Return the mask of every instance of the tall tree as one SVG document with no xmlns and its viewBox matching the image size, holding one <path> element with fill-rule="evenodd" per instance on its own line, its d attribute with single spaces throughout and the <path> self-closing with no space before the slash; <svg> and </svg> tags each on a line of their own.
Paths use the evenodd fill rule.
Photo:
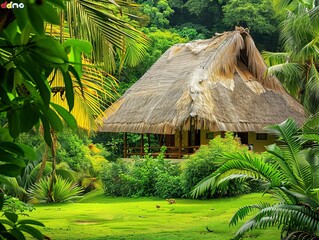
<svg viewBox="0 0 319 240">
<path fill-rule="evenodd" d="M 288 91 L 292 95 L 302 103 L 309 114 L 313 114 L 319 111 L 319 51 L 319 12 L 318 1 L 313 0 L 307 1 L 274 0 L 275 6 L 282 21 L 280 25 L 281 33 L 280 37 L 282 45 L 283 52 L 265 52 L 264 56 L 270 66 L 269 73 L 275 75 L 281 80 Z"/>
</svg>

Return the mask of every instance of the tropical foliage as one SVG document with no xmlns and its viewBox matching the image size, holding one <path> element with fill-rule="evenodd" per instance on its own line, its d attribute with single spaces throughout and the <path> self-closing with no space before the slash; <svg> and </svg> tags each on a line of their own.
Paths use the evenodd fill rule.
<svg viewBox="0 0 319 240">
<path fill-rule="evenodd" d="M 70 181 L 64 179 L 60 176 L 51 176 L 46 178 L 42 178 L 39 182 L 29 188 L 28 193 L 30 203 L 45 203 L 52 202 L 56 203 L 67 202 L 78 199 L 83 190 L 75 184 Z M 54 181 L 55 183 L 52 190 L 52 194 L 50 196 L 50 186 L 52 177 L 55 178 Z"/>
<path fill-rule="evenodd" d="M 185 166 L 183 169 L 183 175 L 185 192 L 186 192 L 188 196 L 192 189 L 203 179 L 208 176 L 218 168 L 224 162 L 219 158 L 223 154 L 228 154 L 235 153 L 239 152 L 243 154 L 250 154 L 248 148 L 240 143 L 240 140 L 235 138 L 233 133 L 226 133 L 224 138 L 221 138 L 221 136 L 217 136 L 208 143 L 210 144 L 201 146 L 199 150 L 194 154 L 189 156 L 189 159 L 186 159 Z M 240 194 L 249 191 L 248 185 L 244 183 L 239 183 L 234 181 L 230 184 L 229 184 L 222 189 L 220 189 L 213 194 L 208 191 L 200 195 L 205 198 L 214 197 L 228 196 Z"/>
<path fill-rule="evenodd" d="M 119 161 L 106 164 L 102 171 L 101 178 L 103 183 L 105 194 L 111 196 L 132 196 L 136 197 L 143 196 L 156 196 L 164 198 L 171 197 L 182 197 L 184 193 L 181 182 L 181 170 L 179 164 L 173 164 L 167 160 L 164 159 L 163 153 L 156 158 L 154 158 L 150 155 L 145 156 L 145 158 L 138 158 L 130 162 Z M 162 151 L 166 151 L 163 148 Z"/>
<path fill-rule="evenodd" d="M 319 228 L 318 224 L 319 216 L 317 209 L 319 206 L 319 196 L 318 192 L 319 176 L 318 172 L 319 168 L 319 153 L 316 145 L 318 142 L 318 130 L 311 127 L 319 120 L 311 119 L 303 127 L 304 135 L 297 125 L 291 118 L 280 124 L 268 127 L 268 129 L 278 136 L 281 143 L 278 145 L 270 145 L 267 151 L 272 156 L 270 160 L 265 159 L 258 155 L 238 154 L 225 154 L 223 158 L 226 162 L 211 175 L 198 184 L 193 191 L 193 196 L 198 196 L 209 189 L 214 192 L 218 186 L 227 184 L 232 179 L 254 179 L 261 180 L 267 187 L 267 191 L 274 195 L 278 199 L 279 204 L 271 205 L 263 203 L 244 207 L 238 210 L 232 219 L 230 223 L 235 224 L 241 219 L 245 218 L 251 211 L 258 210 L 258 213 L 250 220 L 245 223 L 237 232 L 235 239 L 241 238 L 243 234 L 252 229 L 261 228 L 276 225 L 282 228 L 283 236 L 289 236 L 300 231 L 309 236 L 317 234 Z"/>
<path fill-rule="evenodd" d="M 270 74 L 274 74 L 283 82 L 286 89 L 302 103 L 307 111 L 311 114 L 318 112 L 319 108 L 319 82 L 318 61 L 319 57 L 318 50 L 318 33 L 319 13 L 318 2 L 314 0 L 310 1 L 292 1 L 278 0 L 276 3 L 276 7 L 282 17 L 280 38 L 283 46 L 283 52 L 265 52 L 264 56 L 270 65 L 269 72 Z"/>
</svg>

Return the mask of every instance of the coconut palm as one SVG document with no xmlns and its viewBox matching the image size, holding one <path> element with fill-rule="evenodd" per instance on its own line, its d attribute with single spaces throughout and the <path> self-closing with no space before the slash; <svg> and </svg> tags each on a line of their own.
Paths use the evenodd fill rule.
<svg viewBox="0 0 319 240">
<path fill-rule="evenodd" d="M 195 197 L 210 189 L 214 192 L 218 187 L 228 183 L 232 179 L 253 179 L 262 181 L 267 187 L 267 192 L 271 193 L 279 200 L 279 204 L 271 205 L 263 203 L 243 207 L 235 214 L 230 223 L 235 224 L 241 219 L 245 217 L 252 211 L 256 209 L 260 211 L 250 220 L 245 223 L 237 232 L 235 239 L 239 239 L 246 232 L 255 228 L 263 228 L 269 226 L 278 225 L 287 236 L 293 233 L 302 233 L 310 235 L 315 235 L 319 229 L 319 214 L 317 210 L 319 206 L 319 149 L 314 145 L 310 145 L 305 148 L 305 143 L 310 144 L 309 140 L 313 143 L 318 143 L 318 132 L 313 127 L 314 123 L 318 121 L 318 117 L 310 119 L 303 129 L 308 133 L 303 136 L 294 120 L 289 119 L 279 125 L 275 125 L 267 128 L 279 137 L 280 145 L 275 144 L 268 147 L 268 152 L 271 159 L 265 159 L 258 155 L 240 154 L 226 155 L 222 157 L 226 162 L 210 176 L 200 182 L 192 192 Z"/>
<path fill-rule="evenodd" d="M 71 0 L 66 3 L 66 11 L 61 13 L 61 26 L 47 25 L 47 33 L 60 39 L 61 42 L 74 38 L 88 41 L 92 46 L 92 54 L 88 45 L 78 46 L 86 49 L 86 54 L 82 55 L 71 53 L 75 61 L 82 58 L 83 68 L 79 66 L 74 67 L 82 81 L 73 80 L 74 94 L 74 107 L 71 113 L 74 115 L 78 122 L 78 126 L 89 131 L 96 130 L 97 126 L 100 122 L 103 114 L 104 107 L 117 97 L 116 93 L 117 81 L 112 75 L 116 69 L 120 69 L 123 65 L 134 66 L 141 60 L 145 53 L 147 45 L 147 37 L 133 26 L 134 22 L 130 21 L 128 9 L 137 6 L 126 1 L 102 0 L 89 1 L 85 0 Z M 62 74 L 58 72 L 51 75 L 52 78 L 51 87 L 54 91 L 52 101 L 67 108 L 68 104 L 64 99 L 64 83 Z"/>
<path fill-rule="evenodd" d="M 275 7 L 282 18 L 282 22 L 280 26 L 282 47 L 284 52 L 279 52 L 275 53 L 269 52 L 264 52 L 264 57 L 270 66 L 269 73 L 277 76 L 283 83 L 287 90 L 301 102 L 309 113 L 313 114 L 319 111 L 319 65 L 318 67 L 319 54 L 318 50 L 319 44 L 319 30 L 318 26 L 319 20 L 319 12 L 318 1 L 313 0 L 308 1 L 274 0 Z"/>
</svg>

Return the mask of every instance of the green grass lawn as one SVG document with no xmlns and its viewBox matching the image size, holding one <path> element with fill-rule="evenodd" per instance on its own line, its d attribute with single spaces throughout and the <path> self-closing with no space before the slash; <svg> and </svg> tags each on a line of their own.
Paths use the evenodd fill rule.
<svg viewBox="0 0 319 240">
<path fill-rule="evenodd" d="M 229 220 L 237 209 L 242 206 L 255 203 L 262 201 L 272 201 L 269 196 L 265 196 L 261 197 L 261 194 L 251 194 L 232 198 L 208 200 L 200 200 L 176 199 L 176 204 L 171 205 L 163 199 L 147 198 L 112 198 L 103 196 L 103 192 L 96 192 L 87 196 L 77 203 L 36 205 L 36 210 L 29 214 L 31 218 L 42 221 L 46 226 L 43 231 L 48 236 L 53 240 L 78 239 L 94 240 L 99 239 L 122 240 L 199 240 L 203 239 L 224 240 L 230 239 L 240 226 L 240 224 L 233 227 L 228 226 Z M 279 239 L 279 230 L 274 228 L 265 230 L 257 230 L 249 233 L 244 239 L 255 239 L 270 240 Z M 206 231 L 207 226 L 212 232 Z M 157 204 L 161 208 L 156 208 Z"/>
</svg>

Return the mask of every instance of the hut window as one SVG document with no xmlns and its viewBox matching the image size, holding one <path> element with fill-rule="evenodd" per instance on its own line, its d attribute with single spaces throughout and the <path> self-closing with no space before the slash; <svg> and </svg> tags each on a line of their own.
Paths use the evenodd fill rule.
<svg viewBox="0 0 319 240">
<path fill-rule="evenodd" d="M 267 134 L 265 133 L 257 133 L 256 136 L 256 140 L 267 140 Z"/>
<path fill-rule="evenodd" d="M 206 139 L 213 139 L 214 137 L 214 133 L 206 133 Z"/>
</svg>

